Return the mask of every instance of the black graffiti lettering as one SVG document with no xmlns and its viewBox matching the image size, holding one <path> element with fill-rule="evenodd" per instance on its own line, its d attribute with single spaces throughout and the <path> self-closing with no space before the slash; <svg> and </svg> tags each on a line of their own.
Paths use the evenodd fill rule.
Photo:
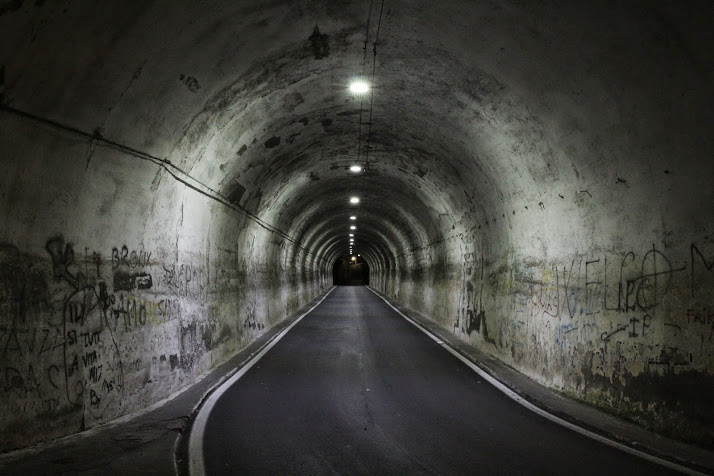
<svg viewBox="0 0 714 476">
<path fill-rule="evenodd" d="M 627 259 L 630 258 L 633 263 L 635 260 L 635 254 L 632 252 L 627 252 L 623 258 L 620 268 L 620 278 L 618 284 L 618 311 L 620 312 L 624 311 L 627 312 L 627 300 L 625 303 L 625 307 L 623 310 L 623 277 L 624 271 L 626 264 Z"/>
<path fill-rule="evenodd" d="M 707 272 L 710 272 L 714 270 L 714 258 L 713 256 L 711 262 L 708 262 L 704 255 L 698 248 L 695 244 L 691 244 L 690 248 L 691 260 L 691 297 L 694 298 L 695 296 L 695 252 Z"/>
<path fill-rule="evenodd" d="M 60 387 L 55 383 L 55 379 L 52 375 L 57 375 L 57 379 L 59 377 L 60 371 L 59 367 L 55 365 L 52 365 L 48 367 L 47 372 L 47 377 L 49 382 L 55 389 L 59 389 Z"/>
<path fill-rule="evenodd" d="M 5 346 L 4 351 L 4 355 L 11 351 L 19 353 L 20 356 L 22 356 L 22 352 L 17 336 L 15 329 L 11 329 L 8 335 L 8 339 Z"/>
<path fill-rule="evenodd" d="M 97 406 L 101 403 L 101 399 L 95 390 L 91 389 L 90 392 L 90 404 L 93 406 Z"/>
<path fill-rule="evenodd" d="M 87 367 L 87 366 L 95 364 L 97 361 L 97 355 L 96 351 L 94 351 L 90 353 L 87 353 L 82 357 L 84 366 Z"/>
<path fill-rule="evenodd" d="M 40 355 L 47 351 L 51 349 L 51 345 L 46 345 L 50 333 L 50 329 L 41 329 L 44 334 L 44 335 L 41 346 L 40 347 L 39 353 Z"/>
<path fill-rule="evenodd" d="M 92 253 L 91 262 L 95 265 L 96 271 L 96 277 L 100 279 L 100 267 L 102 259 L 100 254 L 95 252 Z"/>
<path fill-rule="evenodd" d="M 112 269 L 115 269 L 121 265 L 127 264 L 126 260 L 128 253 L 128 249 L 125 245 L 121 248 L 121 252 L 116 248 L 112 248 Z"/>
<path fill-rule="evenodd" d="M 621 332 L 626 330 L 628 326 L 627 325 L 623 325 L 611 332 L 603 332 L 601 335 L 601 340 L 605 342 L 609 341 L 613 336 Z"/>
<path fill-rule="evenodd" d="M 68 322 L 73 323 L 78 323 L 83 326 L 85 314 L 85 304 L 82 302 L 69 302 L 67 305 L 67 309 L 68 313 L 67 318 Z"/>
<path fill-rule="evenodd" d="M 628 332 L 629 337 L 638 337 L 638 335 L 636 331 L 636 324 L 640 322 L 640 320 L 636 318 L 631 318 L 630 321 L 631 326 L 631 330 Z"/>
<path fill-rule="evenodd" d="M 647 331 L 651 326 L 652 316 L 651 316 L 647 314 L 643 316 L 641 333 L 643 336 L 646 335 Z"/>
<path fill-rule="evenodd" d="M 139 325 L 144 326 L 146 323 L 146 307 L 144 303 L 142 301 L 139 306 L 136 316 L 138 320 Z M 135 324 L 136 326 L 136 322 L 135 320 Z"/>
<path fill-rule="evenodd" d="M 28 366 L 27 381 L 31 384 L 32 384 L 34 390 L 36 390 L 38 394 L 38 397 L 41 397 L 40 389 L 40 385 L 36 378 L 33 366 L 30 363 Z"/>
<path fill-rule="evenodd" d="M 74 373 L 79 371 L 79 364 L 77 355 L 75 355 L 73 361 L 70 365 L 67 366 L 67 376 L 69 377 L 73 375 L 74 375 Z"/>
<path fill-rule="evenodd" d="M 95 331 L 93 332 L 89 332 L 81 333 L 80 336 L 84 338 L 84 346 L 87 347 L 101 343 L 101 331 Z"/>
<path fill-rule="evenodd" d="M 55 335 L 54 344 L 52 348 L 53 350 L 59 347 L 63 347 L 66 345 L 66 341 L 63 336 L 59 328 L 55 328 Z M 76 338 L 76 331 L 75 333 L 75 340 Z"/>
<path fill-rule="evenodd" d="M 92 383 L 96 383 L 100 381 L 102 375 L 102 371 L 103 365 L 98 365 L 100 366 L 92 366 L 90 369 L 89 378 Z"/>
<path fill-rule="evenodd" d="M 151 252 L 131 250 L 131 253 L 125 244 L 120 250 L 116 247 L 112 249 L 112 270 L 114 270 L 120 266 L 124 266 L 133 269 L 150 265 L 151 256 Z"/>
<path fill-rule="evenodd" d="M 98 282 L 99 292 L 99 301 L 101 305 L 101 308 L 104 314 L 115 302 L 115 296 L 108 294 L 107 286 L 105 282 Z"/>
<path fill-rule="evenodd" d="M 70 243 L 64 244 L 64 239 L 61 235 L 47 240 L 46 249 L 51 256 L 53 267 L 53 275 L 55 279 L 64 279 L 73 286 L 78 287 L 78 281 L 76 276 L 69 272 L 68 268 L 74 261 L 74 251 Z"/>
<path fill-rule="evenodd" d="M 77 341 L 77 334 L 75 330 L 72 330 L 67 332 L 67 345 L 74 345 Z"/>
<path fill-rule="evenodd" d="M 601 309 L 593 310 L 593 304 L 597 301 L 593 298 L 598 287 L 601 283 L 599 280 L 595 281 L 590 281 L 589 276 L 589 268 L 590 266 L 600 262 L 598 258 L 597 260 L 586 261 L 585 266 L 585 285 L 586 315 L 590 315 L 595 314 L 600 312 Z M 594 286 L 596 288 L 591 290 L 590 286 Z"/>
<path fill-rule="evenodd" d="M 25 329 L 20 331 L 22 334 L 26 334 L 27 336 L 25 340 L 27 349 L 30 354 L 34 353 L 34 349 L 36 344 L 35 340 L 37 332 L 36 328 L 32 330 L 32 335 L 31 339 L 29 336 L 30 334 L 29 330 Z"/>
<path fill-rule="evenodd" d="M 634 311 L 636 305 L 633 298 L 633 302 L 634 303 L 630 304 L 630 297 L 634 294 L 636 290 L 636 285 L 635 287 L 636 281 L 634 280 L 628 280 L 626 283 L 625 307 L 624 310 L 625 312 Z"/>
<path fill-rule="evenodd" d="M 572 288 L 570 284 L 572 279 L 573 275 L 574 260 L 571 261 L 570 271 L 566 274 L 565 266 L 563 270 L 564 278 L 565 300 L 567 306 L 570 318 L 572 319 L 575 315 L 577 311 L 578 303 L 578 293 L 576 289 Z"/>
</svg>

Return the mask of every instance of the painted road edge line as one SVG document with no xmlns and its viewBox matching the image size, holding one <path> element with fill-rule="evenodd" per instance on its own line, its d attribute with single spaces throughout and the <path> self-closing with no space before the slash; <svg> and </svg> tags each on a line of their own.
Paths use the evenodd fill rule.
<svg viewBox="0 0 714 476">
<path fill-rule="evenodd" d="M 487 381 L 510 398 L 531 411 L 551 421 L 592 439 L 654 463 L 687 474 L 695 476 L 707 476 L 706 474 L 668 460 L 636 449 L 593 432 L 562 419 L 529 402 L 453 348 L 449 343 L 444 341 L 413 319 L 403 313 L 382 296 L 369 286 L 365 286 L 398 314 L 420 330 Z"/>
<path fill-rule="evenodd" d="M 213 408 L 225 391 L 235 383 L 297 324 L 317 307 L 334 291 L 335 287 L 332 287 L 319 301 L 296 319 L 287 327 L 280 332 L 271 340 L 252 358 L 228 379 L 211 392 L 209 396 L 202 405 L 195 419 L 191 428 L 188 445 L 188 454 L 189 474 L 192 476 L 203 476 L 206 474 L 203 448 L 204 435 L 208 419 Z"/>
</svg>

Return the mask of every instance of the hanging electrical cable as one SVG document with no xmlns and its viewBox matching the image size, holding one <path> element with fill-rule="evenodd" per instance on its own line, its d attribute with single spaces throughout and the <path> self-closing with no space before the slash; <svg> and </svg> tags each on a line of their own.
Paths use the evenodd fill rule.
<svg viewBox="0 0 714 476">
<path fill-rule="evenodd" d="M 369 157 L 371 138 L 373 112 L 376 69 L 377 47 L 378 47 L 385 0 L 381 0 L 381 4 L 375 37 L 373 44 L 373 56 L 371 77 L 370 84 L 370 94 L 369 115 L 367 125 L 367 135 L 365 147 L 365 164 L 362 173 L 362 181 L 360 189 L 360 196 L 362 199 L 359 204 L 358 211 L 360 217 L 365 197 L 366 176 L 369 171 Z M 361 163 L 362 137 L 362 117 L 363 109 L 362 104 L 363 100 L 361 97 L 360 104 L 358 147 L 357 161 Z M 371 0 L 367 26 L 367 33 L 365 37 L 363 61 L 363 75 L 366 75 L 366 58 L 370 23 L 373 3 Z"/>
</svg>

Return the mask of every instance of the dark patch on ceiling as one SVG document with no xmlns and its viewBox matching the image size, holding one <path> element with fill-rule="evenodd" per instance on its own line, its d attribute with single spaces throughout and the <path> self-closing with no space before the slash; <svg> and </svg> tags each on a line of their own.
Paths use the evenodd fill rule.
<svg viewBox="0 0 714 476">
<path fill-rule="evenodd" d="M 274 136 L 267 140 L 264 144 L 265 148 L 272 148 L 277 147 L 280 143 L 281 140 L 280 137 L 276 137 Z"/>
<path fill-rule="evenodd" d="M 320 60 L 325 58 L 329 56 L 329 50 L 328 35 L 320 33 L 318 26 L 315 26 L 314 30 L 312 34 L 309 38 L 312 47 L 314 58 Z"/>
<path fill-rule="evenodd" d="M 238 150 L 237 154 L 240 156 L 241 156 L 247 151 L 247 147 L 244 143 L 244 146 L 243 144 L 239 150 Z"/>
<path fill-rule="evenodd" d="M 296 107 L 304 102 L 303 96 L 298 92 L 292 92 L 286 96 L 284 101 L 285 107 L 291 113 Z"/>
<path fill-rule="evenodd" d="M 200 88 L 200 84 L 196 78 L 191 76 L 187 76 L 183 74 L 180 74 L 180 80 L 192 93 L 197 93 Z"/>
<path fill-rule="evenodd" d="M 10 12 L 14 12 L 20 9 L 22 5 L 22 0 L 0 0 L 0 17 L 6 13 Z"/>
<path fill-rule="evenodd" d="M 310 181 L 313 182 L 320 180 L 320 178 L 318 174 L 314 172 L 310 172 L 309 177 Z"/>
<path fill-rule="evenodd" d="M 321 125 L 324 127 L 322 128 L 326 128 L 332 125 L 333 121 L 331 121 L 333 120 L 328 118 L 321 121 Z"/>
<path fill-rule="evenodd" d="M 232 183 L 232 187 L 227 195 L 228 201 L 235 204 L 239 204 L 241 199 L 247 189 L 239 183 L 235 181 Z"/>
<path fill-rule="evenodd" d="M 307 118 L 303 118 L 298 121 L 301 123 L 305 126 L 307 126 L 309 123 L 309 119 Z"/>
<path fill-rule="evenodd" d="M 300 132 L 289 135 L 286 139 L 286 143 L 290 144 L 294 143 L 295 140 L 297 136 L 298 136 L 301 134 Z"/>
<path fill-rule="evenodd" d="M 346 111 L 338 113 L 336 114 L 339 116 L 350 116 L 359 114 L 359 112 L 358 110 L 354 110 L 352 111 Z"/>
</svg>

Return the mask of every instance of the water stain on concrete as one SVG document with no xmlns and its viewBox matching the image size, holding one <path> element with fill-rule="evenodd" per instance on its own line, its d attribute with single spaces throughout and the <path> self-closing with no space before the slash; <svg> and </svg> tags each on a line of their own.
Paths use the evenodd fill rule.
<svg viewBox="0 0 714 476">
<path fill-rule="evenodd" d="M 309 38 L 311 45 L 313 54 L 315 59 L 320 60 L 328 57 L 330 53 L 328 39 L 328 35 L 321 33 L 318 27 L 316 25 L 312 34 Z"/>
<path fill-rule="evenodd" d="M 280 137 L 273 136 L 265 142 L 264 147 L 270 149 L 276 147 L 280 144 L 281 140 Z"/>
<path fill-rule="evenodd" d="M 200 88 L 200 85 L 197 79 L 194 77 L 181 74 L 179 78 L 182 83 L 186 86 L 188 90 L 196 94 Z"/>
</svg>

